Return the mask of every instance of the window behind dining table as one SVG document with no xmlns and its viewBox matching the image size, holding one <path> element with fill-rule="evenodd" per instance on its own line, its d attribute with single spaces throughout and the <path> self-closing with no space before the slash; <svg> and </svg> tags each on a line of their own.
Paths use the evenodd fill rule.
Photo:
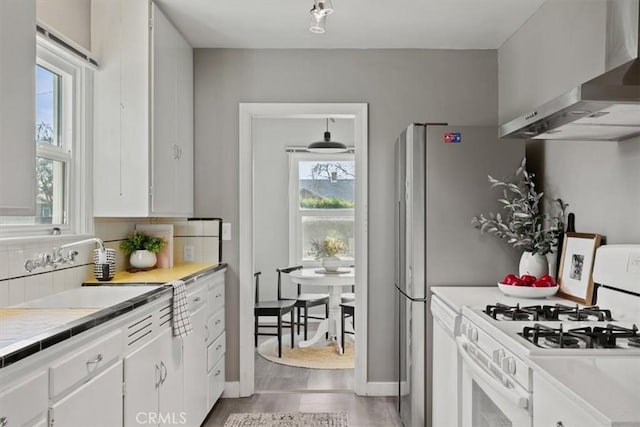
<svg viewBox="0 0 640 427">
<path fill-rule="evenodd" d="M 355 162 L 353 153 L 322 155 L 296 152 L 289 154 L 290 173 L 289 186 L 289 243 L 290 263 L 308 266 L 317 266 L 319 262 L 311 251 L 313 241 L 319 241 L 330 238 L 344 242 L 345 250 L 339 256 L 347 264 L 352 263 L 355 249 L 354 230 L 355 184 Z"/>
</svg>

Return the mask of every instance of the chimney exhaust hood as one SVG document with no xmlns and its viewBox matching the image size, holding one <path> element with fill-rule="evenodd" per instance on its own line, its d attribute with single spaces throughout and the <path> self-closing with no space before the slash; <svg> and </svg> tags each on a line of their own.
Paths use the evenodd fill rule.
<svg viewBox="0 0 640 427">
<path fill-rule="evenodd" d="M 640 135 L 640 6 L 638 0 L 607 0 L 607 27 L 605 56 L 605 73 L 578 86 L 532 111 L 506 123 L 499 128 L 499 137 L 504 138 L 539 139 L 546 140 L 570 140 L 619 141 Z"/>
</svg>

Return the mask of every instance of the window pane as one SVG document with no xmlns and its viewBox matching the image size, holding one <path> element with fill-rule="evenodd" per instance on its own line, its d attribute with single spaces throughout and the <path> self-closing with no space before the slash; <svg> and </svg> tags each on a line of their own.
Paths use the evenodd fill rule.
<svg viewBox="0 0 640 427">
<path fill-rule="evenodd" d="M 59 224 L 66 223 L 65 206 L 65 164 L 62 162 L 41 158 L 37 158 L 36 176 L 37 180 L 36 217 L 37 223 L 50 224 L 48 223 Z"/>
<path fill-rule="evenodd" d="M 300 161 L 299 170 L 300 208 L 321 209 L 338 209 L 353 208 L 355 199 L 355 161 Z"/>
<path fill-rule="evenodd" d="M 346 252 L 342 254 L 337 254 L 340 258 L 347 259 L 352 259 L 355 251 L 354 242 L 354 218 L 346 216 L 338 217 L 324 216 L 320 217 L 316 216 L 302 216 L 302 259 L 306 261 L 312 261 L 316 258 L 309 253 L 311 246 L 311 241 L 316 240 L 323 240 L 328 237 L 339 239 L 346 245 Z"/>
<path fill-rule="evenodd" d="M 60 100 L 59 93 L 61 76 L 37 64 L 36 69 L 36 122 L 35 133 L 36 142 L 40 144 L 47 144 L 57 146 L 61 145 L 60 136 Z"/>
<path fill-rule="evenodd" d="M 37 157 L 36 160 L 36 216 L 20 216 L 14 217 L 4 216 L 0 216 L 0 224 L 13 225 L 52 224 L 59 225 L 68 223 L 67 222 L 65 188 L 66 178 L 66 170 L 64 162 Z"/>
</svg>

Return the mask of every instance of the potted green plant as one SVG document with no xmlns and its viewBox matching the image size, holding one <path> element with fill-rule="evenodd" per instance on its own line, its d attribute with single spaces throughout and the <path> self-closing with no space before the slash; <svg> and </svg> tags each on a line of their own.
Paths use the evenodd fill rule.
<svg viewBox="0 0 640 427">
<path fill-rule="evenodd" d="M 156 265 L 157 259 L 156 254 L 167 244 L 163 238 L 150 236 L 140 232 L 135 232 L 120 243 L 120 248 L 127 257 L 128 255 L 131 266 L 135 268 L 150 268 Z"/>
<path fill-rule="evenodd" d="M 503 214 L 490 212 L 487 217 L 483 214 L 472 218 L 472 225 L 482 232 L 488 232 L 499 238 L 504 239 L 515 248 L 524 250 L 520 261 L 519 273 L 539 276 L 548 273 L 548 264 L 545 255 L 552 252 L 558 244 L 559 237 L 564 231 L 564 224 L 565 212 L 568 205 L 561 199 L 553 199 L 553 207 L 554 213 L 550 215 L 543 212 L 541 208 L 541 203 L 544 193 L 536 191 L 533 179 L 535 175 L 527 171 L 525 158 L 515 173 L 515 178 L 513 182 L 507 182 L 496 179 L 489 175 L 488 180 L 493 188 L 502 189 L 502 196 L 498 200 L 503 206 Z"/>
<path fill-rule="evenodd" d="M 326 271 L 337 271 L 342 263 L 341 259 L 336 255 L 345 253 L 347 249 L 346 244 L 341 239 L 333 237 L 327 237 L 322 240 L 311 240 L 309 254 L 313 256 L 318 260 L 321 260 L 322 266 Z"/>
</svg>

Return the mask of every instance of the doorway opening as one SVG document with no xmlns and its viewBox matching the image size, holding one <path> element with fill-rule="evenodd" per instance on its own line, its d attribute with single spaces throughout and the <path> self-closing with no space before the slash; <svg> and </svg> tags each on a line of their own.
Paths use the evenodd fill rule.
<svg viewBox="0 0 640 427">
<path fill-rule="evenodd" d="M 363 395 L 366 389 L 367 229 L 367 104 L 240 104 L 240 396 L 249 396 L 255 391 L 339 391 L 350 390 Z M 258 336 L 258 346 L 254 347 L 254 321 L 255 273 L 259 271 L 260 300 L 277 300 L 277 282 L 280 274 L 281 298 L 295 300 L 299 294 L 326 294 L 326 305 L 320 304 L 308 308 L 308 328 L 306 340 L 301 325 L 294 327 L 295 346 L 290 346 L 290 328 L 286 327 L 282 338 L 283 357 L 277 357 L 277 337 Z M 326 155 L 306 152 L 306 146 L 321 136 L 327 118 L 335 119 L 331 129 L 335 139 L 346 143 L 351 149 L 346 153 Z M 345 353 L 342 348 L 339 319 L 340 291 L 331 283 L 340 285 L 343 297 L 350 293 L 354 296 L 355 316 L 347 319 L 345 330 L 358 332 L 345 337 Z M 323 268 L 320 261 L 319 245 L 324 242 L 338 250 L 341 263 L 335 276 Z M 299 275 L 321 271 L 323 283 L 314 283 Z M 298 321 L 293 311 L 284 315 L 285 322 Z M 303 268 L 294 272 L 276 270 L 295 265 Z M 277 317 L 260 317 L 260 324 L 268 323 Z M 346 363 L 353 353 L 353 369 Z M 351 285 L 344 286 L 346 278 L 350 274 Z"/>
</svg>

